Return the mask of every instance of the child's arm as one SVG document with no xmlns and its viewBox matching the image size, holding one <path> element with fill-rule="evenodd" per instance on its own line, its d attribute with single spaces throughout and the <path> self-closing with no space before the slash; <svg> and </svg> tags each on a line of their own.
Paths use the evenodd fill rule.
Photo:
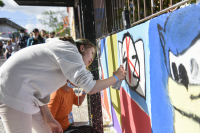
<svg viewBox="0 0 200 133">
<path fill-rule="evenodd" d="M 79 107 L 83 102 L 85 98 L 86 94 L 86 93 L 83 89 L 81 94 L 79 94 Z"/>
</svg>

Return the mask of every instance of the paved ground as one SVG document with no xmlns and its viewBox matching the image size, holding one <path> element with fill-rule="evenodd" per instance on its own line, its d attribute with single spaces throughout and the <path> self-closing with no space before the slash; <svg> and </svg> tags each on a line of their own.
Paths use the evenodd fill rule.
<svg viewBox="0 0 200 133">
<path fill-rule="evenodd" d="M 84 125 L 88 124 L 89 119 L 88 118 L 88 112 L 87 101 L 87 97 L 85 97 L 84 101 L 80 107 L 79 105 L 79 109 L 77 106 L 73 106 L 72 112 L 73 112 L 74 121 L 76 126 Z M 2 121 L 0 119 L 0 133 L 6 133 L 4 129 Z M 5 61 L 5 59 L 4 59 L 0 57 L 0 67 Z M 37 133 L 35 132 L 33 131 L 33 133 Z M 77 89 L 73 89 L 75 90 Z M 76 92 L 78 91 L 74 91 Z"/>
<path fill-rule="evenodd" d="M 0 67 L 5 61 L 4 57 L 0 57 Z"/>
</svg>

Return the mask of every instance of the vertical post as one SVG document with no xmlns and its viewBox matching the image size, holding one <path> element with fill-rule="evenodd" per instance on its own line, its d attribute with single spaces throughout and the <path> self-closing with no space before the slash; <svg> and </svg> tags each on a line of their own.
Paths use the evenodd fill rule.
<svg viewBox="0 0 200 133">
<path fill-rule="evenodd" d="M 162 0 L 159 0 L 160 4 L 160 12 L 162 9 Z"/>
<path fill-rule="evenodd" d="M 114 9 L 114 5 L 113 1 L 115 0 L 111 0 L 111 4 L 112 12 L 112 23 L 113 21 L 112 31 L 116 30 L 115 29 L 115 22 Z"/>
<path fill-rule="evenodd" d="M 133 1 L 133 22 L 135 22 L 135 6 L 134 3 L 135 5 L 134 0 Z"/>
<path fill-rule="evenodd" d="M 77 6 L 78 12 L 78 16 L 79 28 L 80 34 L 80 38 L 83 38 L 82 27 L 81 23 L 82 19 L 81 18 L 80 5 Z"/>
<path fill-rule="evenodd" d="M 126 10 L 130 11 L 130 1 L 128 0 L 128 9 Z"/>
<path fill-rule="evenodd" d="M 124 9 L 124 6 L 123 1 L 125 0 L 121 0 L 121 11 L 125 10 Z M 122 25 L 123 28 L 123 21 L 121 17 Z M 122 12 L 121 13 L 122 15 Z"/>
<path fill-rule="evenodd" d="M 144 0 L 144 17 L 145 19 L 147 15 L 146 12 L 146 0 Z"/>
<path fill-rule="evenodd" d="M 173 3 L 173 0 L 170 0 L 170 4 L 172 7 Z"/>
<path fill-rule="evenodd" d="M 114 10 L 115 12 L 115 14 L 116 18 L 115 16 L 116 26 L 116 30 L 120 29 L 119 28 L 118 22 L 118 18 L 117 9 L 118 11 L 117 4 L 117 0 L 114 0 L 115 5 L 114 3 L 115 6 Z"/>
<path fill-rule="evenodd" d="M 84 23 L 83 14 L 83 7 L 82 0 L 79 0 L 79 3 L 80 7 L 79 5 L 80 9 L 80 14 L 81 28 L 82 34 L 82 38 L 85 38 Z"/>
<path fill-rule="evenodd" d="M 120 15 L 121 17 L 120 6 L 120 0 L 118 0 L 118 12 L 119 20 L 118 18 L 119 26 L 120 30 L 122 28 L 121 25 L 121 19 Z M 122 5 L 121 4 L 121 9 L 122 9 Z M 122 10 L 121 10 L 121 11 L 122 11 Z"/>
<path fill-rule="evenodd" d="M 82 32 L 84 32 L 84 38 L 86 38 L 96 45 L 95 27 L 94 11 L 93 0 L 79 0 L 80 5 L 82 14 L 82 30 L 83 28 Z M 91 95 L 90 96 L 91 109 L 92 119 L 92 124 L 95 129 L 102 133 L 103 133 L 103 123 L 102 116 L 101 101 L 101 97 L 99 91 L 98 93 Z M 99 73 L 97 67 L 98 69 L 98 64 L 97 55 L 91 65 L 93 72 L 92 70 L 93 77 L 94 75 L 94 80 L 98 80 L 99 78 Z"/>
<path fill-rule="evenodd" d="M 141 17 L 140 16 L 140 0 L 137 0 L 138 4 L 138 19 L 139 21 Z"/>
<path fill-rule="evenodd" d="M 74 9 L 74 13 L 75 27 L 76 39 L 81 38 L 80 33 L 79 23 L 78 10 L 78 9 L 76 4 L 73 9 Z"/>
<path fill-rule="evenodd" d="M 154 12 L 154 2 L 155 1 L 151 0 L 151 14 L 155 13 Z"/>
<path fill-rule="evenodd" d="M 106 5 L 105 3 L 106 6 L 105 9 L 106 7 L 106 14 L 107 18 L 106 16 L 107 20 L 107 27 L 108 33 L 111 33 L 112 31 L 113 26 L 112 28 L 113 21 L 112 23 L 112 8 L 111 1 L 109 0 L 105 0 Z"/>
</svg>

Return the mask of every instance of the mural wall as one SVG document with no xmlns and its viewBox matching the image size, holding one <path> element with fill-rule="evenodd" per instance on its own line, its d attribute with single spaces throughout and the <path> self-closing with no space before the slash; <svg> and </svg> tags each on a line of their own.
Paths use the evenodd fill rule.
<svg viewBox="0 0 200 133">
<path fill-rule="evenodd" d="M 122 133 L 174 133 L 172 132 L 181 133 L 200 133 L 200 58 L 200 5 L 193 4 L 189 6 L 157 17 L 144 23 L 103 39 L 98 42 L 99 50 L 99 66 L 100 78 L 103 79 L 112 76 L 113 71 L 116 71 L 121 64 L 127 72 L 126 79 L 122 82 L 121 90 L 116 90 L 111 87 L 101 92 L 102 100 L 102 106 L 104 122 L 104 126 L 112 129 L 112 132 Z"/>
</svg>

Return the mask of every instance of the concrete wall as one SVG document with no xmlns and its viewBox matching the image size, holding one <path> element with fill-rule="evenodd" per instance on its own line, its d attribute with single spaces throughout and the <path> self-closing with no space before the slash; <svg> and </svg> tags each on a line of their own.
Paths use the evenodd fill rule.
<svg viewBox="0 0 200 133">
<path fill-rule="evenodd" d="M 172 132 L 181 133 L 200 133 L 200 58 L 200 5 L 193 4 L 189 6 L 157 17 L 144 23 L 103 39 L 98 42 L 99 49 L 100 63 L 99 70 L 101 79 L 107 78 L 122 64 L 127 72 L 126 80 L 123 81 L 120 91 L 116 90 L 111 87 L 101 92 L 104 123 L 104 125 L 111 127 L 113 132 L 134 133 L 174 133 Z"/>
</svg>

